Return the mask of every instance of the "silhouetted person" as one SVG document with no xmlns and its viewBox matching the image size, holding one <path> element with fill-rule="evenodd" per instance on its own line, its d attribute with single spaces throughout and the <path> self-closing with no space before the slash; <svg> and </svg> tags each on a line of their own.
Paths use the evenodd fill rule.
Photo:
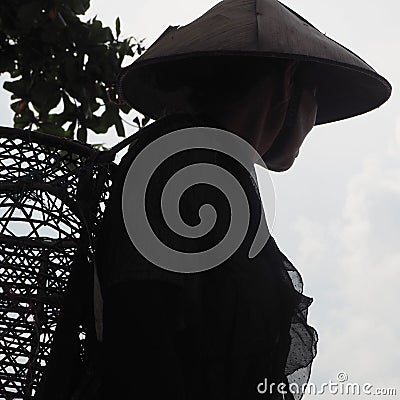
<svg viewBox="0 0 400 400">
<path fill-rule="evenodd" d="M 184 193 L 178 209 L 186 225 L 199 225 L 199 209 L 203 204 L 212 203 L 218 214 L 215 226 L 209 234 L 197 239 L 182 237 L 171 232 L 164 220 L 160 207 L 161 193 L 168 179 L 185 166 L 197 163 L 212 163 L 232 173 L 245 191 L 250 206 L 250 224 L 242 244 L 236 252 L 216 268 L 191 274 L 168 271 L 153 264 L 142 255 L 130 240 L 123 218 L 122 201 L 124 182 L 130 166 L 140 152 L 156 139 L 181 128 L 205 126 L 227 130 L 243 138 L 256 149 L 272 171 L 284 171 L 291 167 L 305 138 L 314 125 L 346 118 L 368 111 L 384 102 L 390 96 L 390 85 L 360 58 L 319 32 L 306 21 L 275 0 L 222 1 L 193 23 L 181 28 L 171 27 L 122 75 L 119 83 L 122 95 L 128 104 L 157 120 L 136 134 L 137 140 L 118 166 L 97 250 L 104 300 L 104 339 L 106 368 L 102 393 L 104 398 L 212 400 L 243 400 L 284 398 L 276 389 L 270 394 L 260 394 L 256 388 L 265 379 L 274 384 L 296 382 L 300 386 L 308 381 L 312 361 L 316 354 L 317 333 L 307 322 L 307 311 L 312 300 L 302 294 L 302 280 L 297 270 L 278 248 L 272 235 L 256 258 L 247 257 L 262 215 L 261 201 L 254 177 L 235 160 L 219 152 L 195 149 L 175 155 L 158 169 L 149 184 L 146 200 L 146 212 L 157 235 L 172 248 L 191 253 L 212 247 L 223 238 L 231 219 L 229 205 L 223 195 L 209 185 L 198 185 Z M 297 398 L 288 393 L 284 399 Z"/>
</svg>

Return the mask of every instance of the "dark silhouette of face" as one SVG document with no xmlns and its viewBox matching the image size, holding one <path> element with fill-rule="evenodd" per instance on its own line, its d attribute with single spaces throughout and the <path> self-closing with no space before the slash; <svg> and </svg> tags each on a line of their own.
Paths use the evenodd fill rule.
<svg viewBox="0 0 400 400">
<path fill-rule="evenodd" d="M 225 129 L 237 134 L 249 142 L 265 160 L 269 169 L 276 171 L 288 170 L 298 155 L 300 147 L 304 140 L 315 124 L 317 109 L 316 89 L 304 72 L 297 71 L 297 64 L 293 62 L 287 64 L 283 71 L 276 70 L 261 77 L 238 98 L 230 99 L 219 109 L 220 114 L 218 118 Z"/>
<path fill-rule="evenodd" d="M 304 140 L 315 124 L 318 108 L 316 94 L 316 88 L 311 86 L 302 86 L 296 88 L 292 98 L 293 102 L 286 116 L 286 123 L 264 156 L 264 159 L 269 169 L 276 171 L 284 171 L 290 168 L 293 164 L 296 157 L 298 156 L 300 148 Z"/>
</svg>

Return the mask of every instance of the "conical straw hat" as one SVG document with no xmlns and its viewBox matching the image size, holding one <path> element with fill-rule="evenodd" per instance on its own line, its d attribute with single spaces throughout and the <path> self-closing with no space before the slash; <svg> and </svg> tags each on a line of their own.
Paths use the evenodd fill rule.
<svg viewBox="0 0 400 400">
<path fill-rule="evenodd" d="M 387 101 L 391 93 L 391 85 L 369 65 L 354 53 L 326 36 L 300 16 L 277 0 L 223 0 L 199 18 L 183 27 L 169 27 L 146 52 L 122 72 L 119 81 L 119 93 L 131 107 L 155 119 L 161 116 L 166 102 L 173 104 L 185 101 L 184 95 L 177 96 L 176 92 L 160 93 L 160 89 L 154 82 L 154 76 L 163 72 L 172 62 L 179 63 L 183 68 L 190 60 L 192 69 L 194 57 L 206 57 L 210 63 L 216 62 L 223 57 L 232 57 L 232 68 L 235 68 L 234 57 L 246 57 L 256 62 L 270 62 L 274 59 L 286 59 L 297 60 L 303 64 L 312 66 L 318 89 L 318 111 L 316 124 L 322 124 L 355 116 L 373 110 Z"/>
</svg>

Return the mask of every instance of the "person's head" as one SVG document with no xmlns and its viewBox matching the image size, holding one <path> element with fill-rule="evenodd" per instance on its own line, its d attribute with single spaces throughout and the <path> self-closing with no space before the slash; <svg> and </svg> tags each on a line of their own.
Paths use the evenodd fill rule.
<svg viewBox="0 0 400 400">
<path fill-rule="evenodd" d="M 167 113 L 184 112 L 214 116 L 219 120 L 234 121 L 233 131 L 245 136 L 255 144 L 271 168 L 282 171 L 290 166 L 306 133 L 310 130 L 316 110 L 315 90 L 317 86 L 318 109 L 315 124 L 321 125 L 357 116 L 377 108 L 388 100 L 392 91 L 390 83 L 355 53 L 328 37 L 296 12 L 276 0 L 230 0 L 220 2 L 198 18 L 186 25 L 169 26 L 143 54 L 121 73 L 118 85 L 121 99 L 138 111 L 156 120 Z M 266 136 L 250 122 L 249 114 L 262 126 L 264 121 Z M 311 80 L 305 79 L 310 86 L 304 86 L 304 72 L 310 73 L 312 67 Z M 285 117 L 281 127 L 278 131 L 282 118 L 278 115 Z"/>
<path fill-rule="evenodd" d="M 183 112 L 199 116 L 246 139 L 264 159 L 269 168 L 276 171 L 283 171 L 291 166 L 305 137 L 314 125 L 317 108 L 315 93 L 315 86 L 312 81 L 312 73 L 294 61 L 288 60 L 264 60 L 257 57 L 232 57 L 221 58 L 218 62 L 210 63 L 208 59 L 199 57 L 191 60 L 192 65 L 185 63 L 185 69 L 181 68 L 179 62 L 171 63 L 169 68 L 156 80 L 161 92 L 174 92 L 176 96 L 182 96 L 186 101 L 180 101 L 179 107 L 169 103 L 165 104 L 164 115 Z"/>
</svg>

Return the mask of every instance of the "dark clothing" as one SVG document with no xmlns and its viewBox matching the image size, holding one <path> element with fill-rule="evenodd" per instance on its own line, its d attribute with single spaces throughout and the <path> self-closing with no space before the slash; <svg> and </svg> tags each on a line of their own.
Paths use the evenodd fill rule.
<svg viewBox="0 0 400 400">
<path fill-rule="evenodd" d="M 174 157 L 159 169 L 146 198 L 147 209 L 151 211 L 151 222 L 159 237 L 174 248 L 190 252 L 196 252 L 212 247 L 222 239 L 231 219 L 229 204 L 221 193 L 206 185 L 199 185 L 183 195 L 180 204 L 180 214 L 187 224 L 198 225 L 198 209 L 202 204 L 211 203 L 217 211 L 217 221 L 210 233 L 199 239 L 183 238 L 170 232 L 162 217 L 159 204 L 161 191 L 167 179 L 182 167 L 198 162 L 214 163 L 231 172 L 240 183 L 247 196 L 250 208 L 250 222 L 245 239 L 239 249 L 218 267 L 194 274 L 182 274 L 165 270 L 150 263 L 133 245 L 125 228 L 121 208 L 124 179 L 132 161 L 147 144 L 164 134 L 184 127 L 216 125 L 185 115 L 164 117 L 139 132 L 137 141 L 131 148 L 117 169 L 98 247 L 97 254 L 104 297 L 104 343 L 109 364 L 104 381 L 104 392 L 128 398 L 153 399 L 162 397 L 186 400 L 242 400 L 283 398 L 283 396 L 257 393 L 257 385 L 267 379 L 269 383 L 296 382 L 299 386 L 308 381 L 312 361 L 316 354 L 317 332 L 307 324 L 307 311 L 312 299 L 301 294 L 302 282 L 299 273 L 278 248 L 272 236 L 258 256 L 250 259 L 248 253 L 258 227 L 262 206 L 256 184 L 250 174 L 230 157 L 199 149 Z"/>
</svg>

